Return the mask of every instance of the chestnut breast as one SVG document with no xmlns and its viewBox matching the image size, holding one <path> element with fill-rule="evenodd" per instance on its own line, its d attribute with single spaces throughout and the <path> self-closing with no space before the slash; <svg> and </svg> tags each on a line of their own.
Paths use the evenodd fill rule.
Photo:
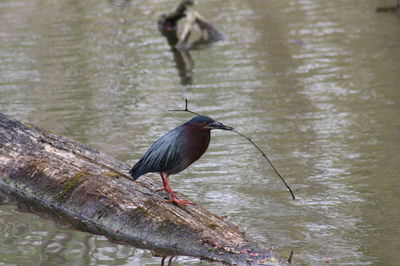
<svg viewBox="0 0 400 266">
<path fill-rule="evenodd" d="M 203 127 L 197 123 L 191 123 L 191 124 L 183 126 L 182 147 L 181 145 L 182 159 L 183 159 L 182 163 L 185 168 L 187 167 L 197 160 L 204 154 L 207 149 L 209 145 L 210 139 L 210 133 L 211 129 Z"/>
</svg>

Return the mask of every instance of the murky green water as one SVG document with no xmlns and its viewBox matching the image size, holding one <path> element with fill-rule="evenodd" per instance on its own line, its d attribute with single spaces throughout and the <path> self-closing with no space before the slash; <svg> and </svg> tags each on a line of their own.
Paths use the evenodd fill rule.
<svg viewBox="0 0 400 266">
<path fill-rule="evenodd" d="M 125 7 L 114 5 L 112 1 L 78 1 L 2 0 L 0 7 L 0 112 L 71 137 L 133 165 L 154 140 L 172 128 L 190 118 L 187 114 L 168 112 L 167 109 L 182 108 L 184 97 L 189 99 L 191 109 L 211 116 L 247 134 L 267 153 L 293 188 L 299 200 L 293 201 L 277 177 L 256 150 L 240 137 L 229 132 L 215 132 L 209 150 L 203 158 L 187 170 L 172 178 L 173 186 L 215 213 L 226 216 L 254 238 L 274 246 L 284 259 L 294 250 L 294 263 L 318 265 L 329 259 L 333 265 L 394 265 L 398 263 L 397 253 L 400 247 L 400 189 L 398 180 L 400 171 L 400 16 L 395 14 L 380 14 L 373 12 L 376 6 L 389 4 L 393 1 L 257 0 L 197 1 L 198 9 L 219 27 L 227 38 L 209 49 L 190 51 L 195 66 L 184 69 L 182 57 L 172 52 L 165 39 L 157 31 L 155 23 L 159 14 L 174 7 L 177 1 L 132 1 Z M 161 261 L 149 252 L 111 243 L 103 237 L 71 230 L 8 205 L 0 205 L 0 264 L 47 265 L 156 265 Z M 175 260 L 176 265 L 199 264 L 197 259 L 181 257 Z"/>
</svg>

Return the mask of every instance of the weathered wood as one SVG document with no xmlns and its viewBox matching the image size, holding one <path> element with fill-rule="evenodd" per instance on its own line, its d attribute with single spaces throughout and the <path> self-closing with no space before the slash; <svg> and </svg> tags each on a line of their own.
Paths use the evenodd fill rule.
<svg viewBox="0 0 400 266">
<path fill-rule="evenodd" d="M 159 17 L 158 23 L 158 27 L 161 32 L 170 31 L 177 31 L 177 23 L 181 18 L 186 17 L 187 20 L 184 26 L 183 30 L 175 47 L 180 50 L 186 50 L 192 47 L 199 46 L 204 44 L 208 44 L 223 39 L 223 35 L 207 20 L 198 12 L 194 8 L 194 0 L 182 0 L 175 9 L 171 12 L 163 14 Z M 196 24 L 199 28 L 202 36 L 191 45 L 189 45 L 189 40 L 194 24 Z M 168 34 L 162 33 L 166 36 Z"/>
<path fill-rule="evenodd" d="M 194 23 L 195 25 L 196 20 L 195 11 L 192 5 L 188 7 L 187 6 L 186 16 L 186 20 L 187 20 L 178 42 L 176 46 L 177 49 L 187 49 L 189 48 L 189 44 L 188 43 L 191 33 Z"/>
<path fill-rule="evenodd" d="M 194 4 L 194 0 L 181 0 L 181 1 L 177 6 L 175 9 L 170 12 L 163 14 L 159 17 L 158 24 L 159 29 L 162 30 L 177 30 L 177 22 L 182 18 L 186 16 L 186 10 L 188 6 L 192 6 Z"/>
<path fill-rule="evenodd" d="M 211 40 L 215 41 L 224 39 L 223 38 L 223 36 L 215 27 L 215 26 L 199 13 L 196 10 L 195 12 L 196 22 L 201 31 L 203 40 Z"/>
<path fill-rule="evenodd" d="M 104 235 L 115 241 L 133 245 L 140 248 L 151 249 L 160 254 L 167 255 L 185 255 L 232 264 L 242 265 L 251 262 L 255 264 L 279 264 L 278 259 L 270 249 L 255 241 L 250 240 L 241 233 L 236 226 L 209 212 L 198 205 L 185 207 L 163 202 L 164 191 L 156 194 L 155 190 L 161 186 L 160 182 L 144 176 L 134 183 L 127 175 L 129 166 L 106 155 L 70 140 L 34 126 L 20 123 L 0 114 L 0 190 L 35 209 L 73 226 L 78 229 Z"/>
</svg>

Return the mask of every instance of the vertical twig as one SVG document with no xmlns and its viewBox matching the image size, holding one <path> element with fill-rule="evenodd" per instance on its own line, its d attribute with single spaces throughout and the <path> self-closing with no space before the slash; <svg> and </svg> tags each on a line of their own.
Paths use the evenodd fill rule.
<svg viewBox="0 0 400 266">
<path fill-rule="evenodd" d="M 288 259 L 288 263 L 291 264 L 292 263 L 292 259 L 294 252 L 293 250 L 292 250 Z"/>
</svg>

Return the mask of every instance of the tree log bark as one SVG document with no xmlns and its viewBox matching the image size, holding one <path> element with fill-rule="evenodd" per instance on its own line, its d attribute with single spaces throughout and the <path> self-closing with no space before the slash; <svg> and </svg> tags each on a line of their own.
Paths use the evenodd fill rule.
<svg viewBox="0 0 400 266">
<path fill-rule="evenodd" d="M 108 156 L 69 139 L 31 125 L 12 120 L 0 113 L 0 191 L 35 209 L 58 220 L 71 225 L 78 229 L 104 235 L 114 241 L 152 250 L 163 255 L 186 255 L 231 264 L 271 264 L 276 265 L 281 263 L 275 254 L 270 249 L 255 241 L 248 239 L 236 226 L 209 212 L 199 205 L 183 207 L 163 202 L 164 191 L 156 194 L 155 190 L 161 186 L 160 182 L 143 175 L 138 181 L 133 181 L 126 175 L 129 166 Z"/>
</svg>

